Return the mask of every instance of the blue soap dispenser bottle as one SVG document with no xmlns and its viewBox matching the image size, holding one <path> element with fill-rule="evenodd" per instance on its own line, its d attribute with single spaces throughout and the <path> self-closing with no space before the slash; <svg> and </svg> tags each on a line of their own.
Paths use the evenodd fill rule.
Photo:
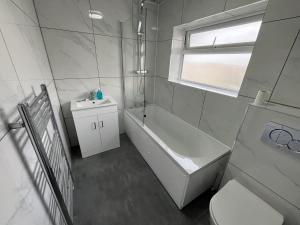
<svg viewBox="0 0 300 225">
<path fill-rule="evenodd" d="M 102 100 L 103 98 L 103 93 L 99 88 L 96 93 L 96 99 L 98 100 Z"/>
</svg>

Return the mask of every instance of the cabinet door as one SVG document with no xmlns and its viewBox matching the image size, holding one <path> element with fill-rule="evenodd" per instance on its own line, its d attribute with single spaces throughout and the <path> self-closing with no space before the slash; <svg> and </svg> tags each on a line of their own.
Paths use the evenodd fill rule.
<svg viewBox="0 0 300 225">
<path fill-rule="evenodd" d="M 105 151 L 111 149 L 116 148 L 120 146 L 119 135 L 118 113 L 119 112 L 112 112 L 114 113 L 100 114 L 98 116 L 99 122 L 99 126 L 101 137 L 103 149 Z"/>
<path fill-rule="evenodd" d="M 94 115 L 94 116 L 75 118 L 75 124 L 81 150 L 82 156 L 82 157 L 86 157 L 99 153 L 103 151 L 99 132 L 97 115 Z"/>
</svg>

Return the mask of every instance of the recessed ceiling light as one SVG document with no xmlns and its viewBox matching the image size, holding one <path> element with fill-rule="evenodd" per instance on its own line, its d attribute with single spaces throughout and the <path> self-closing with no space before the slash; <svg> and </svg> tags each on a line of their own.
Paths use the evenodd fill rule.
<svg viewBox="0 0 300 225">
<path fill-rule="evenodd" d="M 99 11 L 97 10 L 89 10 L 89 17 L 92 19 L 99 19 L 99 20 L 103 18 L 103 14 Z"/>
</svg>

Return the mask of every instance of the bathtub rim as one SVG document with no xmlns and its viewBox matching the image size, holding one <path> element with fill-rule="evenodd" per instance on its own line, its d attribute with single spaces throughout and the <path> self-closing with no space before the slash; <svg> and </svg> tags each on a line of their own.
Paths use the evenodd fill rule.
<svg viewBox="0 0 300 225">
<path fill-rule="evenodd" d="M 230 151 L 234 148 L 232 147 L 231 147 L 222 142 L 209 134 L 202 130 L 198 128 L 193 126 L 184 120 L 168 111 L 165 109 L 155 104 L 147 104 L 147 106 L 145 107 L 141 107 L 129 108 L 132 109 L 140 109 L 148 107 L 159 107 L 161 110 L 166 111 L 166 112 L 171 114 L 179 119 L 185 123 L 185 124 L 193 129 L 197 129 L 199 131 L 204 135 L 213 140 L 217 143 L 224 147 L 225 148 Z M 132 117 L 138 121 L 136 122 L 139 122 L 138 118 L 136 116 L 132 115 Z M 128 108 L 123 110 L 125 111 L 123 112 L 127 111 L 129 115 L 130 114 L 131 114 Z"/>
<path fill-rule="evenodd" d="M 208 167 L 220 159 L 227 156 L 231 154 L 231 148 L 230 148 L 226 145 L 208 134 L 204 133 L 208 136 L 212 138 L 219 143 L 227 147 L 227 150 L 223 153 L 221 154 L 217 157 L 200 167 L 197 170 L 191 171 L 186 170 L 180 163 L 169 154 L 165 148 L 172 150 L 165 142 L 158 137 L 155 133 L 151 131 L 151 129 L 144 125 L 142 121 L 138 120 L 138 118 L 131 113 L 128 109 L 124 109 L 124 114 L 126 113 L 127 116 L 131 119 L 140 127 L 144 130 L 147 135 L 148 136 L 154 141 L 156 145 L 163 149 L 164 154 L 175 163 L 175 165 L 187 175 L 189 176 L 204 168 Z M 160 107 L 158 106 L 154 105 L 156 106 L 154 107 Z M 192 125 L 187 124 L 190 126 Z"/>
</svg>

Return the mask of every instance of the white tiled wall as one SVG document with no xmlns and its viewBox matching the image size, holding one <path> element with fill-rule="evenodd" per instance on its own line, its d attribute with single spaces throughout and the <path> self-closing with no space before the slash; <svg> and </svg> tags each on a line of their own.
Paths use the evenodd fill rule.
<svg viewBox="0 0 300 225">
<path fill-rule="evenodd" d="M 42 224 L 49 225 L 53 225 L 45 209 L 38 192 L 32 182 L 33 170 L 35 166 L 38 166 L 33 148 L 24 128 L 16 133 L 10 132 L 1 139 L 0 144 L 1 155 L 0 162 L 0 174 L 1 178 L 0 182 L 1 188 L 0 219 L 0 224 L 9 224 L 16 225 L 20 224 L 29 225 L 38 225 Z M 46 185 L 46 193 L 50 188 Z M 19 139 L 23 135 L 22 141 Z M 23 144 L 21 145 L 16 143 L 18 142 Z M 50 195 L 45 196 L 46 198 Z"/>
<path fill-rule="evenodd" d="M 154 102 L 154 90 L 155 78 L 153 77 L 146 77 L 145 80 L 145 97 L 146 103 L 150 103 L 150 104 Z"/>
<path fill-rule="evenodd" d="M 70 99 L 84 99 L 89 97 L 89 93 L 90 91 L 99 87 L 99 79 L 97 78 L 93 78 L 89 79 L 65 79 L 57 80 L 55 81 L 57 90 L 65 119 L 66 118 L 72 117 L 70 109 Z"/>
<path fill-rule="evenodd" d="M 168 78 L 169 70 L 169 66 L 171 50 L 171 45 L 172 41 L 170 40 L 166 40 L 168 41 L 158 41 L 157 44 L 157 49 L 156 66 L 157 64 L 156 71 L 156 75 L 163 78 Z"/>
<path fill-rule="evenodd" d="M 38 225 L 43 224 L 47 225 L 53 224 L 47 213 L 48 208 L 50 192 L 49 186 L 45 183 L 44 195 L 41 195 L 41 191 L 36 189 L 35 184 L 37 171 L 39 165 L 32 145 L 24 128 L 17 131 L 9 131 L 6 123 L 15 121 L 19 116 L 16 105 L 34 93 L 39 94 L 40 90 L 40 84 L 45 84 L 48 90 L 55 115 L 67 154 L 69 154 L 69 143 L 53 78 L 35 10 L 34 4 L 32 0 L 0 0 L 0 59 L 1 63 L 0 70 L 0 147 L 1 180 L 0 183 L 1 187 L 0 196 L 1 200 L 0 207 L 0 224 L 25 224 Z"/>
<path fill-rule="evenodd" d="M 8 51 L 6 43 L 1 32 L 0 41 L 0 58 L 2 66 L 0 68 L 0 80 L 1 78 L 0 87 L 1 113 L 0 128 L 0 134 L 2 138 L 7 132 L 6 123 L 14 121 L 18 115 L 16 108 L 17 103 L 22 100 L 24 96 L 22 88 L 15 70 L 15 68 L 11 60 L 10 54 Z"/>
<path fill-rule="evenodd" d="M 33 1 L 28 0 L 24 1 L 20 1 L 2 0 L 1 2 L 0 0 L 1 11 L 0 18 L 2 25 L 5 24 L 15 24 L 24 25 L 37 26 L 38 24 L 35 12 L 34 11 Z M 32 12 L 27 14 L 26 13 L 27 9 L 32 9 L 28 11 Z"/>
<path fill-rule="evenodd" d="M 38 17 L 42 28 L 42 32 L 58 92 L 72 145 L 76 145 L 78 143 L 70 110 L 70 100 L 77 98 L 87 98 L 91 89 L 101 88 L 105 94 L 110 95 L 116 99 L 118 103 L 118 108 L 121 112 L 124 106 L 122 101 L 121 82 L 122 70 L 124 69 L 125 76 L 133 77 L 126 80 L 137 81 L 135 70 L 137 70 L 136 56 L 137 54 L 137 34 L 138 0 L 115 0 L 111 1 L 103 0 L 80 0 L 76 1 L 70 0 L 56 0 L 52 1 L 44 0 L 35 0 Z M 155 76 L 155 64 L 157 25 L 157 10 L 158 6 L 156 4 L 146 3 L 147 13 L 147 28 L 145 37 L 147 41 L 146 52 L 146 68 L 149 72 L 149 76 Z M 88 15 L 90 9 L 99 10 L 103 15 L 103 20 L 91 20 Z M 120 122 L 122 125 L 122 117 L 119 115 Z M 148 83 L 153 86 L 153 82 L 146 82 Z M 122 66 L 122 55 L 124 64 Z M 152 87 L 150 92 L 154 93 Z"/>
<path fill-rule="evenodd" d="M 300 176 L 296 171 L 300 171 L 299 157 L 294 154 L 285 152 L 269 146 L 265 144 L 260 140 L 265 124 L 271 121 L 291 127 L 296 129 L 300 129 L 300 121 L 299 117 L 295 117 L 263 108 L 250 105 L 244 122 L 237 139 L 237 142 L 234 147 L 231 155 L 230 162 L 254 178 L 258 181 L 271 189 L 276 193 L 300 209 L 300 182 L 299 178 Z"/>
<path fill-rule="evenodd" d="M 93 26 L 95 34 L 107 35 L 117 37 L 121 37 L 121 27 L 119 21 L 124 22 L 126 33 L 126 38 L 132 38 L 136 36 L 136 33 L 132 31 L 135 29 L 132 22 L 133 20 L 133 0 L 121 0 L 107 1 L 91 0 L 91 7 L 92 9 L 101 11 L 103 14 L 103 20 L 93 20 Z"/>
<path fill-rule="evenodd" d="M 121 78 L 117 78 L 101 78 L 100 80 L 101 84 L 101 88 L 103 91 L 105 93 L 110 96 L 111 96 L 117 101 L 119 110 L 123 109 L 122 95 L 121 88 Z"/>
<path fill-rule="evenodd" d="M 300 15 L 300 8 L 299 1 L 297 0 L 287 0 L 283 1 L 279 0 L 271 0 L 269 4 L 269 9 L 265 17 L 265 21 L 272 21 L 290 18 L 299 17 Z"/>
<path fill-rule="evenodd" d="M 210 1 L 179 0 L 175 2 L 166 0 L 161 3 L 159 7 L 158 30 L 156 65 L 155 102 L 160 104 L 172 112 L 192 125 L 201 129 L 207 132 L 229 146 L 233 145 L 236 134 L 244 113 L 247 103 L 252 100 L 246 94 L 237 99 L 223 96 L 216 94 L 208 93 L 206 98 L 204 98 L 205 92 L 198 98 L 191 94 L 194 89 L 189 87 L 183 88 L 178 85 L 161 85 L 164 83 L 170 83 L 167 80 L 169 72 L 170 52 L 173 26 L 214 14 L 230 8 L 241 6 L 246 4 L 253 3 L 253 1 Z M 180 104 L 186 108 L 180 113 L 178 108 Z M 167 90 L 159 90 L 167 86 Z M 167 93 L 163 98 L 162 93 Z M 172 90 L 175 86 L 174 95 Z M 177 21 L 178 17 L 181 22 Z M 173 16 L 173 19 L 169 18 Z"/>
<path fill-rule="evenodd" d="M 245 5 L 257 2 L 257 0 L 227 0 L 226 3 L 225 10 L 233 9 L 234 8 L 241 7 Z"/>
<path fill-rule="evenodd" d="M 159 23 L 158 21 L 159 26 L 158 39 L 159 41 L 168 40 L 172 39 L 173 27 L 174 26 L 178 25 L 181 23 L 182 11 L 183 0 L 164 0 L 159 6 L 159 14 L 164 16 L 159 16 Z"/>
<path fill-rule="evenodd" d="M 39 18 L 40 26 L 43 27 L 59 29 L 74 31 L 78 31 L 90 33 L 92 32 L 92 22 L 88 16 L 88 11 L 90 8 L 89 0 L 78 0 L 80 1 L 66 0 L 63 1 L 59 0 L 53 0 L 49 1 L 45 0 L 35 0 L 36 9 Z"/>
<path fill-rule="evenodd" d="M 237 132 L 242 122 L 247 104 L 254 100 L 250 98 L 240 96 L 237 98 L 233 98 L 216 94 L 214 93 L 207 92 L 206 95 L 202 113 L 199 128 L 212 136 L 213 136 L 220 140 L 228 146 L 232 146 L 236 137 Z"/>
<path fill-rule="evenodd" d="M 121 51 L 121 38 L 117 37 L 111 37 L 107 36 L 95 35 L 96 46 L 97 52 L 99 74 L 100 77 L 120 77 L 122 72 Z"/>
<path fill-rule="evenodd" d="M 18 1 L 4 0 L 0 2 L 1 6 L 0 29 L 0 54 L 2 65 L 0 69 L 1 81 L 1 97 L 4 101 L 1 101 L 1 137 L 7 133 L 6 122 L 12 122 L 18 115 L 16 108 L 16 104 L 34 92 L 38 94 L 40 90 L 40 84 L 45 84 L 49 87 L 53 82 L 53 78 L 49 64 L 42 36 L 36 18 L 37 18 L 34 9 L 33 2 L 28 0 L 24 1 Z M 60 111 L 60 107 L 58 104 L 56 110 Z M 56 95 L 56 91 L 53 91 L 53 95 Z"/>
<path fill-rule="evenodd" d="M 248 104 L 253 102 L 259 88 L 272 91 L 271 101 L 278 104 L 291 106 L 300 109 L 299 95 L 300 95 L 299 76 L 300 62 L 299 58 L 300 2 L 296 0 L 281 1 L 277 0 L 269 0 L 268 5 L 261 29 L 239 96 L 234 98 L 204 91 L 196 93 L 193 88 L 185 87 L 168 82 L 170 45 L 172 37 L 171 31 L 173 26 L 214 14 L 226 10 L 242 6 L 256 2 L 256 0 L 238 0 L 216 1 L 179 0 L 173 1 L 165 0 L 160 3 L 159 9 L 158 30 L 155 88 L 155 103 L 163 107 L 187 122 L 213 136 L 228 146 L 234 146 L 233 154 L 226 172 L 223 184 L 229 179 L 236 178 L 269 203 L 285 216 L 286 224 L 300 224 L 299 190 L 299 163 L 300 157 L 292 156 L 261 144 L 260 137 L 263 130 L 263 125 L 272 119 L 295 128 L 299 129 L 298 123 L 300 119 L 263 109 L 256 109 L 251 107 L 245 115 Z M 239 137 L 235 145 L 236 138 L 240 129 Z M 169 18 L 173 16 L 173 21 Z"/>
<path fill-rule="evenodd" d="M 266 123 L 271 121 L 289 126 L 300 130 L 300 118 L 280 112 L 274 111 L 271 106 L 270 109 L 263 108 L 250 105 L 247 112 L 245 119 L 238 136 L 237 141 L 233 149 L 229 164 L 223 180 L 223 184 L 229 180 L 235 178 L 239 180 L 254 192 L 261 196 L 264 200 L 268 202 L 285 217 L 286 224 L 300 224 L 300 197 L 300 181 L 298 172 L 300 169 L 299 158 L 296 154 L 282 151 L 263 143 L 260 139 Z"/>
<path fill-rule="evenodd" d="M 78 78 L 85 78 L 98 77 L 96 54 L 94 43 L 94 39 L 92 34 L 65 31 L 43 28 L 42 30 L 46 45 L 46 47 L 54 77 L 55 79 Z"/>
<path fill-rule="evenodd" d="M 270 0 L 269 4 L 259 36 L 254 49 L 253 54 L 240 91 L 240 97 L 236 99 L 216 94 L 209 93 L 198 116 L 197 120 L 200 120 L 200 128 L 204 130 L 226 144 L 230 146 L 234 144 L 235 137 L 246 107 L 247 103 L 253 101 L 259 89 L 266 89 L 274 92 L 272 96 L 272 101 L 282 104 L 299 107 L 298 98 L 294 98 L 299 92 L 297 82 L 298 82 L 297 75 L 299 61 L 297 55 L 297 47 L 299 43 L 295 41 L 300 28 L 300 17 L 297 17 L 299 13 L 293 9 L 299 7 L 299 1 L 297 4 L 291 0 L 287 2 L 285 7 L 290 9 L 291 15 L 287 15 L 288 10 L 278 11 L 278 7 L 280 7 L 280 1 Z M 169 60 L 171 44 L 171 38 L 173 26 L 220 12 L 225 10 L 250 4 L 256 2 L 253 0 L 202 1 L 186 0 L 176 2 L 165 0 L 159 6 L 158 31 L 156 66 L 156 71 L 157 83 L 161 83 L 162 78 L 168 79 L 169 69 Z M 167 94 L 163 101 L 171 112 L 176 113 L 173 109 L 174 107 L 169 105 L 177 102 L 174 97 L 178 98 L 178 96 Z M 164 88 L 162 84 L 157 84 L 155 88 L 155 92 L 164 93 L 171 93 L 170 89 L 175 85 L 167 85 L 168 91 L 159 89 Z M 188 98 L 188 87 L 182 97 L 187 102 L 195 102 Z M 281 90 L 288 85 L 290 92 Z M 195 119 L 192 121 L 186 121 L 195 126 Z M 177 18 L 181 18 L 181 22 L 175 22 Z M 188 103 L 192 106 L 200 103 Z M 186 120 L 185 115 L 178 116 Z M 173 20 L 169 19 L 173 14 Z M 271 21 L 270 17 L 277 21 Z M 160 98 L 162 95 L 154 95 Z M 162 101 L 156 98 L 156 102 Z M 166 31 L 170 31 L 167 36 Z"/>
<path fill-rule="evenodd" d="M 189 22 L 193 20 L 201 18 L 218 13 L 223 11 L 225 6 L 226 0 L 200 0 L 202 1 L 196 0 L 184 0 L 184 4 L 182 18 L 182 22 L 185 23 Z"/>
<path fill-rule="evenodd" d="M 252 97 L 255 97 L 259 89 L 264 89 L 271 90 L 273 89 L 280 74 L 294 42 L 298 32 L 300 28 L 300 18 L 293 18 L 295 19 L 290 19 L 273 22 L 263 23 L 255 46 L 253 52 L 252 58 L 249 64 L 248 69 L 243 82 L 240 92 L 241 95 Z"/>
<path fill-rule="evenodd" d="M 157 77 L 155 81 L 155 103 L 160 106 L 164 108 L 169 111 L 171 111 L 172 105 L 173 95 L 174 89 L 174 85 L 169 82 L 165 79 Z"/>
<path fill-rule="evenodd" d="M 137 40 L 133 39 L 129 39 L 127 38 L 122 40 L 123 44 L 122 49 L 123 47 L 124 75 L 127 76 L 136 76 L 135 70 L 136 71 L 137 69 L 137 57 L 136 59 L 137 53 Z M 156 42 L 154 41 L 146 41 L 146 57 L 145 68 L 148 72 L 147 76 L 154 76 L 155 74 L 155 67 L 156 47 Z M 113 62 L 109 62 L 110 66 Z"/>
<path fill-rule="evenodd" d="M 295 106 L 299 108 L 300 108 L 299 88 L 300 86 L 300 78 L 299 74 L 300 68 L 300 36 L 298 31 L 298 36 L 296 41 L 294 43 L 293 47 L 285 65 L 277 84 L 275 87 L 271 100 L 275 102 L 283 103 L 290 106 Z"/>
<path fill-rule="evenodd" d="M 190 88 L 189 87 L 176 84 L 174 88 L 174 93 L 172 106 L 172 110 L 174 114 L 196 127 L 198 127 L 200 118 L 199 116 L 201 113 L 203 106 L 205 96 L 205 92 L 198 89 Z"/>
<path fill-rule="evenodd" d="M 1 29 L 8 48 L 13 62 L 19 78 L 22 81 L 40 79 L 45 79 L 52 80 L 52 76 L 47 57 L 43 41 L 39 27 L 33 26 L 27 26 L 11 24 L 6 24 L 1 26 Z"/>
</svg>

